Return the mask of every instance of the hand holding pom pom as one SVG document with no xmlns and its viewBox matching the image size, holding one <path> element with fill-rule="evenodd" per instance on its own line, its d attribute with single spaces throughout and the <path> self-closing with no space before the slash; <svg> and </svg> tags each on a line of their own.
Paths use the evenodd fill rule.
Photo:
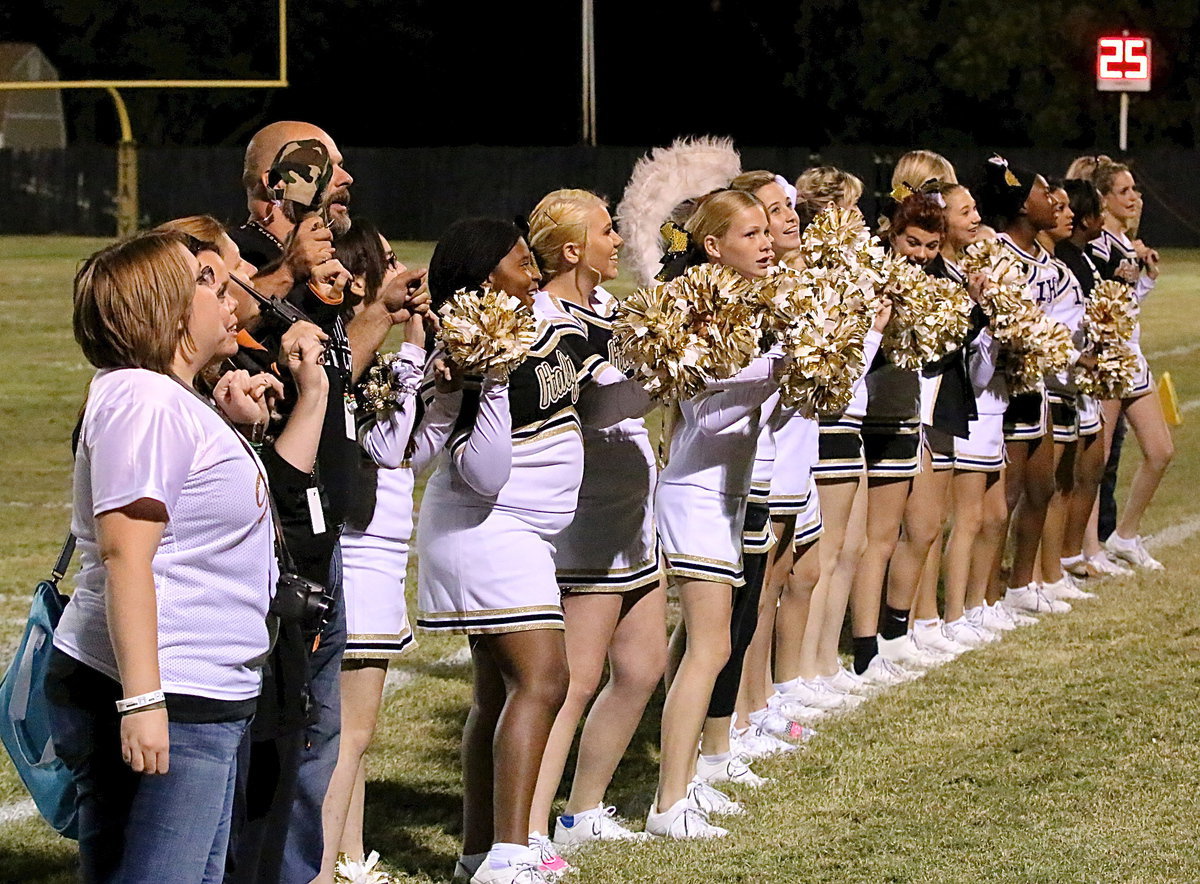
<svg viewBox="0 0 1200 884">
<path fill-rule="evenodd" d="M 538 322 L 531 309 L 518 299 L 484 285 L 479 291 L 459 290 L 439 311 L 441 323 L 438 339 L 442 349 L 465 373 L 505 375 L 523 362 L 536 339 Z"/>
</svg>

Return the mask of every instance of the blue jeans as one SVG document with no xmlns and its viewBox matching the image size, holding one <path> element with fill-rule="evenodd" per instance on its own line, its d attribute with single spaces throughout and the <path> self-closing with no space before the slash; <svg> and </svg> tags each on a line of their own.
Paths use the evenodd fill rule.
<svg viewBox="0 0 1200 884">
<path fill-rule="evenodd" d="M 340 672 L 346 641 L 346 618 L 342 579 L 342 556 L 338 546 L 332 559 L 328 585 L 335 593 L 335 613 L 322 632 L 319 647 L 310 657 L 311 695 L 317 710 L 317 721 L 306 729 L 297 778 L 296 795 L 292 805 L 284 851 L 281 882 L 307 882 L 316 877 L 320 869 L 323 851 L 322 806 L 338 758 L 341 725 Z"/>
<path fill-rule="evenodd" d="M 121 760 L 120 720 L 109 692 L 67 689 L 51 699 L 50 710 L 55 750 L 71 770 L 78 787 L 81 879 L 87 884 L 171 881 L 192 884 L 215 884 L 222 880 L 231 814 L 237 749 L 250 719 L 221 723 L 169 723 L 169 772 L 163 775 L 136 774 Z"/>
</svg>

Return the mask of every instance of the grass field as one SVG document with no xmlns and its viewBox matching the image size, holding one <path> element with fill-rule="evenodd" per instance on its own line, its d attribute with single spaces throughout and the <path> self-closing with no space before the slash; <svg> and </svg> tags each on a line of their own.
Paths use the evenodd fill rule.
<svg viewBox="0 0 1200 884">
<path fill-rule="evenodd" d="M 1200 614 L 1192 578 L 1200 569 L 1200 464 L 1194 415 L 1176 433 L 1179 457 L 1146 522 L 1168 572 L 1102 585 L 1101 598 L 1012 635 L 820 727 L 820 737 L 790 757 L 761 765 L 774 783 L 744 798 L 752 812 L 731 822 L 732 837 L 715 844 L 647 844 L 628 852 L 605 848 L 577 857 L 578 880 L 604 882 L 1080 882 L 1200 882 L 1200 691 Z M 70 335 L 70 282 L 78 260 L 103 243 L 75 238 L 4 238 L 0 240 L 0 338 L 9 368 L 0 374 L 0 533 L 0 660 L 7 662 L 24 622 L 31 587 L 48 569 L 69 521 L 69 434 L 90 373 Z M 420 636 L 420 647 L 397 665 L 371 760 L 367 813 L 368 847 L 378 849 L 388 864 L 420 881 L 447 881 L 456 854 L 459 805 L 458 740 L 469 696 L 469 674 L 458 639 Z M 1145 310 L 1143 339 L 1156 371 L 1171 370 L 1187 411 L 1200 404 L 1200 300 L 1200 252 L 1166 252 L 1166 272 Z M 21 817 L 22 788 L 6 759 L 0 762 L 0 821 L 0 861 L 0 883 L 72 881 L 75 849 L 36 817 Z M 658 705 L 648 715 L 608 796 L 630 818 L 642 817 L 653 795 Z M 428 260 L 428 244 L 405 243 L 396 252 L 411 265 Z M 1131 445 L 1123 475 L 1136 465 L 1136 447 Z"/>
</svg>

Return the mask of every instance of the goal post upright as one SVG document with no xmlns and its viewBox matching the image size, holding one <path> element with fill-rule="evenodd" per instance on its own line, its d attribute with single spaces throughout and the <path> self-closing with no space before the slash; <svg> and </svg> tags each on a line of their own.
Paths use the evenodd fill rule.
<svg viewBox="0 0 1200 884">
<path fill-rule="evenodd" d="M 0 91 L 19 91 L 104 89 L 113 99 L 120 132 L 117 154 L 117 190 L 115 204 L 118 237 L 128 236 L 137 230 L 139 210 L 137 171 L 137 147 L 126 105 L 118 90 L 150 88 L 173 89 L 242 89 L 285 88 L 289 85 L 287 74 L 287 0 L 278 0 L 278 60 L 279 70 L 277 79 L 114 79 L 43 81 L 0 81 Z"/>
</svg>

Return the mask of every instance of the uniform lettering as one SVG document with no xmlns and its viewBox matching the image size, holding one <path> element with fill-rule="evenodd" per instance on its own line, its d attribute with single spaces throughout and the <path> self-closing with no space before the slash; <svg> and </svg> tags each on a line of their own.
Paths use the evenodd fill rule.
<svg viewBox="0 0 1200 884">
<path fill-rule="evenodd" d="M 578 372 L 570 358 L 560 350 L 555 352 L 556 362 L 547 360 L 536 365 L 535 372 L 539 387 L 539 408 L 545 410 L 569 393 L 573 404 L 577 403 L 579 395 Z"/>
</svg>

